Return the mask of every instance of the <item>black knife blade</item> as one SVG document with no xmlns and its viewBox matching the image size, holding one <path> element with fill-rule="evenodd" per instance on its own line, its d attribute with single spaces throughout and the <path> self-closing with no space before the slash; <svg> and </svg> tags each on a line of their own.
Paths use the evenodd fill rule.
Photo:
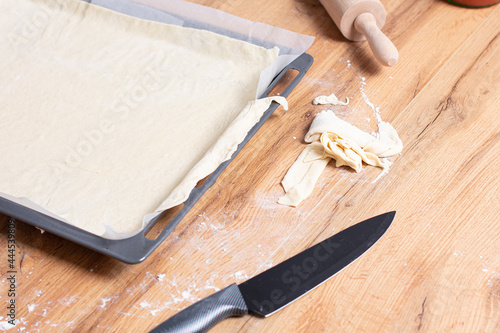
<svg viewBox="0 0 500 333">
<path fill-rule="evenodd" d="M 167 320 L 151 331 L 151 333 L 172 333 L 205 332 L 224 319 L 234 316 L 242 316 L 251 313 L 266 317 L 270 315 L 304 295 L 333 276 L 358 258 L 379 240 L 392 223 L 396 212 L 389 212 L 361 222 L 346 229 L 248 280 L 239 285 L 233 284 L 190 306 Z"/>
</svg>

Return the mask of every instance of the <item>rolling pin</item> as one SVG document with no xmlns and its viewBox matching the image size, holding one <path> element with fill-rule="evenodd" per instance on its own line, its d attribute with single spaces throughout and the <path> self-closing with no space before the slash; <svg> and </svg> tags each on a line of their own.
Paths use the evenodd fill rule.
<svg viewBox="0 0 500 333">
<path fill-rule="evenodd" d="M 395 65 L 399 57 L 398 51 L 394 45 L 386 35 L 381 30 L 385 23 L 386 19 L 386 11 L 382 4 L 379 0 L 319 0 L 323 5 L 343 35 L 348 39 L 354 41 L 360 41 L 367 40 L 374 55 L 379 62 L 386 66 L 391 66 Z"/>
</svg>

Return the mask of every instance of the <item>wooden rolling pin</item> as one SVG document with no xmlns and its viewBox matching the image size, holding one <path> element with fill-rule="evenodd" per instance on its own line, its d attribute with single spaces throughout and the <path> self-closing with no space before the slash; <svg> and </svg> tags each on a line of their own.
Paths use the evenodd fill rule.
<svg viewBox="0 0 500 333">
<path fill-rule="evenodd" d="M 397 49 L 387 36 L 381 30 L 385 23 L 386 19 L 386 12 L 382 4 L 379 0 L 319 0 L 323 5 L 339 29 L 346 38 L 353 41 L 358 41 L 367 40 L 374 55 L 378 61 L 387 66 L 394 66 L 398 60 L 399 56 Z"/>
</svg>

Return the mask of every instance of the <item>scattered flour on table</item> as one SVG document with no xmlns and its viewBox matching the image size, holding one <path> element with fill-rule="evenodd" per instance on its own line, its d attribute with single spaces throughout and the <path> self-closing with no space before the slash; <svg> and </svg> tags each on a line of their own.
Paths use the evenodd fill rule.
<svg viewBox="0 0 500 333">
<path fill-rule="evenodd" d="M 0 330 L 2 331 L 6 331 L 10 330 L 14 328 L 19 324 L 19 320 L 14 320 L 14 325 L 13 325 L 7 321 L 2 321 L 3 319 L 3 317 L 0 317 Z"/>
<path fill-rule="evenodd" d="M 372 109 L 374 116 L 377 121 L 377 123 L 379 123 L 383 122 L 380 113 L 380 107 L 376 107 L 369 99 L 365 91 L 364 87 L 367 85 L 365 77 L 361 77 L 360 86 L 360 91 L 363 99 L 366 105 L 367 105 Z"/>
<path fill-rule="evenodd" d="M 248 279 L 248 275 L 242 270 L 243 271 L 239 271 L 235 273 L 234 274 L 234 278 L 237 280 L 246 280 Z"/>
<path fill-rule="evenodd" d="M 99 306 L 100 308 L 104 308 L 105 309 L 109 302 L 114 303 L 118 298 L 118 296 L 110 296 L 112 297 L 107 297 L 101 298 L 101 304 Z"/>
<path fill-rule="evenodd" d="M 72 296 L 68 297 L 61 298 L 57 301 L 62 305 L 67 306 L 70 306 L 78 301 L 79 298 L 82 298 L 78 296 Z"/>
<path fill-rule="evenodd" d="M 487 286 L 491 288 L 493 288 L 496 280 L 497 281 L 500 280 L 500 272 L 492 271 L 490 277 L 487 281 Z"/>
<path fill-rule="evenodd" d="M 379 174 L 371 183 L 373 184 L 377 182 L 384 176 L 389 173 L 389 169 L 383 169 Z"/>
<path fill-rule="evenodd" d="M 143 301 L 139 303 L 139 306 L 145 309 L 147 309 L 151 308 L 151 304 L 146 301 Z"/>
<path fill-rule="evenodd" d="M 27 308 L 29 313 L 33 311 L 34 311 L 34 310 L 36 306 L 36 304 L 32 303 L 28 305 Z"/>
<path fill-rule="evenodd" d="M 186 302 L 194 303 L 202 299 L 196 295 L 207 294 L 203 290 L 209 290 L 209 294 L 221 290 L 215 285 L 215 281 L 221 280 L 217 273 L 213 273 L 208 280 L 203 283 L 199 283 L 195 276 L 185 278 L 184 276 L 182 285 L 185 285 L 185 281 L 188 283 L 187 287 L 183 287 L 181 288 L 176 276 L 167 277 L 167 274 L 158 274 L 154 275 L 148 272 L 147 271 L 146 276 L 147 281 L 140 284 L 141 286 L 149 281 L 150 276 L 154 276 L 158 282 L 158 286 L 164 296 L 161 301 L 156 301 L 142 300 L 138 305 L 134 306 L 137 309 L 147 310 L 150 316 L 155 316 L 162 311 L 167 310 L 181 311 Z M 131 316 L 137 316 L 129 313 L 120 312 L 120 314 Z M 134 293 L 133 287 L 126 291 L 129 293 Z"/>
</svg>

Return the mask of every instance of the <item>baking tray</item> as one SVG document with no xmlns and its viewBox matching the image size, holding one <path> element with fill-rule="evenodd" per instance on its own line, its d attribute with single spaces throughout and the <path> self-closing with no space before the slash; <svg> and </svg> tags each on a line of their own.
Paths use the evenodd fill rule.
<svg viewBox="0 0 500 333">
<path fill-rule="evenodd" d="M 117 240 L 113 240 L 104 238 L 64 222 L 0 197 L 0 212 L 12 218 L 29 224 L 98 252 L 114 258 L 129 264 L 135 264 L 144 261 L 168 236 L 201 197 L 215 182 L 219 176 L 275 110 L 280 105 L 274 101 L 257 124 L 252 128 L 230 159 L 223 163 L 204 181 L 202 185 L 193 189 L 181 210 L 177 212 L 159 234 L 157 238 L 153 240 L 146 237 L 148 232 L 169 210 L 161 214 L 154 219 L 139 233 L 129 238 Z M 295 77 L 279 95 L 287 97 L 300 81 L 313 63 L 313 57 L 305 52 L 286 67 L 275 77 L 262 97 L 266 97 L 273 89 L 287 71 L 292 70 L 298 71 Z"/>
</svg>

